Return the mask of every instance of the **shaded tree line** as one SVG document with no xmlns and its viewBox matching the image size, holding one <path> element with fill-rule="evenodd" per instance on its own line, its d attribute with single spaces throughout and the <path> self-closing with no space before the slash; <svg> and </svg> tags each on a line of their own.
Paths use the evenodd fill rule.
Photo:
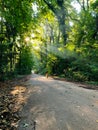
<svg viewBox="0 0 98 130">
<path fill-rule="evenodd" d="M 17 0 L 14 1 L 10 0 L 4 0 L 6 1 L 1 0 L 0 3 L 0 78 L 5 77 L 8 75 L 12 75 L 16 73 L 21 74 L 30 73 L 32 69 L 38 73 L 44 74 L 47 72 L 51 75 L 55 75 L 63 77 L 69 79 L 79 81 L 98 81 L 98 1 L 86 0 L 31 0 L 29 1 L 25 0 L 21 1 Z M 79 8 L 75 7 L 79 5 Z"/>
<path fill-rule="evenodd" d="M 41 23 L 41 27 L 44 28 L 43 40 L 41 44 L 42 47 L 36 50 L 37 56 L 39 53 L 39 57 L 37 62 L 40 61 L 40 65 L 39 67 L 35 65 L 36 70 L 44 75 L 47 71 L 50 75 L 58 75 L 65 78 L 78 81 L 97 81 L 98 79 L 98 26 L 98 4 L 97 0 L 93 2 L 94 1 L 88 0 L 78 0 L 70 1 L 72 0 L 67 1 L 63 0 L 57 0 L 51 1 L 53 0 L 47 1 L 49 0 L 43 0 L 41 4 L 37 3 L 37 5 L 44 5 L 44 8 L 43 6 L 39 6 L 40 14 L 43 25 Z M 81 7 L 79 9 L 79 10 L 75 7 L 77 6 Z M 44 29 L 48 28 L 48 30 L 47 31 Z M 43 19 L 47 19 L 46 21 Z M 47 34 L 47 38 L 45 36 L 46 36 Z M 39 26 L 38 27 L 40 30 Z M 41 61 L 39 60 L 42 59 Z"/>
<path fill-rule="evenodd" d="M 25 40 L 25 39 L 29 34 L 28 32 L 29 28 L 29 24 L 31 24 L 32 18 L 32 10 L 31 3 L 25 0 L 21 1 L 17 0 L 19 1 L 5 0 L 6 1 L 0 0 L 0 79 L 4 80 L 5 79 L 10 76 L 10 77 L 12 76 L 13 78 L 13 74 L 20 73 L 22 73 L 23 66 L 25 69 L 23 70 L 24 74 L 26 70 L 27 72 L 27 68 L 23 65 L 22 67 L 22 65 L 23 55 L 25 55 L 27 54 L 29 59 L 33 56 L 29 56 L 30 51 L 29 42 L 27 46 Z M 26 60 L 24 57 L 24 59 L 26 65 Z M 27 66 L 31 66 L 29 65 L 27 64 Z M 26 50 L 27 52 L 24 51 Z M 25 52 L 26 54 L 23 53 Z M 28 50 L 29 48 L 29 52 Z"/>
</svg>

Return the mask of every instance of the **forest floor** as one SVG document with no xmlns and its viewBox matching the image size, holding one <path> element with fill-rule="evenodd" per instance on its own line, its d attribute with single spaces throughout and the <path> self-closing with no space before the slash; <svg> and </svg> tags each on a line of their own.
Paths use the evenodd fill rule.
<svg viewBox="0 0 98 130">
<path fill-rule="evenodd" d="M 50 77 L 48 78 L 45 77 L 40 75 L 32 74 L 33 75 L 24 76 L 24 77 L 4 82 L 4 83 L 0 82 L 0 130 L 53 130 L 98 130 L 98 86 L 88 85 L 83 84 L 79 83 L 74 83 L 66 81 L 63 81 L 63 79 L 56 79 L 56 80 Z"/>
</svg>

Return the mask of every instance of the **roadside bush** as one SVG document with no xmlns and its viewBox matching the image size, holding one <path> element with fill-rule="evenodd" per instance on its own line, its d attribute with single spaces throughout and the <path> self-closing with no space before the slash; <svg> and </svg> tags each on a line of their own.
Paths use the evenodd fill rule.
<svg viewBox="0 0 98 130">
<path fill-rule="evenodd" d="M 31 51 L 29 47 L 26 47 L 22 49 L 21 52 L 19 59 L 19 60 L 16 66 L 16 70 L 18 74 L 30 74 L 32 70 L 34 62 L 33 64 L 33 56 Z"/>
<path fill-rule="evenodd" d="M 57 67 L 56 67 L 58 63 L 58 59 L 55 55 L 51 54 L 49 54 L 48 57 L 48 61 L 46 65 L 46 72 L 48 72 L 51 76 L 51 74 L 55 74 L 57 71 Z"/>
<path fill-rule="evenodd" d="M 90 64 L 91 73 L 90 78 L 90 80 L 98 81 L 98 63 L 92 63 L 94 64 Z"/>
<path fill-rule="evenodd" d="M 81 81 L 97 81 L 98 79 L 98 64 L 88 60 L 87 58 L 78 58 L 74 61 L 71 61 L 69 64 L 69 66 L 67 70 L 65 75 L 74 80 Z"/>
<path fill-rule="evenodd" d="M 76 81 L 87 81 L 88 80 L 86 75 L 85 75 L 80 71 L 76 72 L 73 72 L 73 78 L 72 79 Z"/>
</svg>

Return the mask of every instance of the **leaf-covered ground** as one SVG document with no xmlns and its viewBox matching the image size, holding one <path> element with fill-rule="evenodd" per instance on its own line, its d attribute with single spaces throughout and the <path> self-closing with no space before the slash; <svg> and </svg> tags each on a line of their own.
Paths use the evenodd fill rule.
<svg viewBox="0 0 98 130">
<path fill-rule="evenodd" d="M 23 96 L 23 95 L 25 92 L 26 91 L 25 82 L 26 81 L 28 80 L 29 76 L 25 76 L 25 77 L 12 80 L 13 81 L 1 82 L 0 83 L 0 130 L 16 130 L 18 125 L 18 123 L 21 118 L 19 115 L 19 110 L 20 112 L 25 102 L 25 100 Z"/>
</svg>

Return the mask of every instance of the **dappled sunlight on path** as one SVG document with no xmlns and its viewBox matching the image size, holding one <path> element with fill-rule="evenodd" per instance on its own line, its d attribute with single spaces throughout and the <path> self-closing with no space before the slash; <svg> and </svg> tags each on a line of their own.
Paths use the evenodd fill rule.
<svg viewBox="0 0 98 130">
<path fill-rule="evenodd" d="M 63 81 L 55 80 L 49 77 L 49 78 L 40 75 L 32 74 L 32 76 L 30 76 L 29 80 L 25 82 L 26 87 L 26 91 L 24 96 L 26 100 L 24 105 L 22 111 L 20 111 L 21 119 L 19 123 L 18 130 L 33 130 L 34 125 L 36 124 L 36 130 L 84 130 L 98 130 L 98 125 L 97 121 L 98 117 L 98 112 L 96 102 L 98 99 L 98 93 L 97 91 L 89 90 L 83 88 L 79 88 L 77 84 L 72 83 Z M 35 124 L 33 123 L 36 122 Z"/>
</svg>

